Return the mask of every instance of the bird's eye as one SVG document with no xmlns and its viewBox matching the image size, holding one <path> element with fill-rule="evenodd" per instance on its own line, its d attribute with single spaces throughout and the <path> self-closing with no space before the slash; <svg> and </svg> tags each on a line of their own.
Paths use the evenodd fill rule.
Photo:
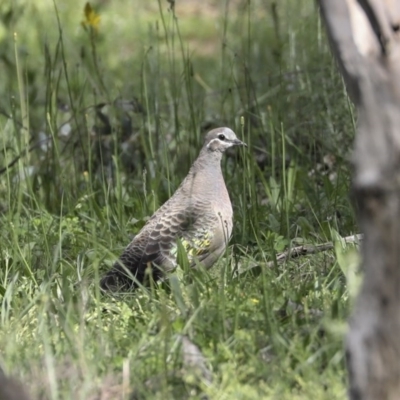
<svg viewBox="0 0 400 400">
<path fill-rule="evenodd" d="M 224 141 L 225 139 L 225 135 L 224 134 L 220 134 L 218 137 L 219 140 Z"/>
</svg>

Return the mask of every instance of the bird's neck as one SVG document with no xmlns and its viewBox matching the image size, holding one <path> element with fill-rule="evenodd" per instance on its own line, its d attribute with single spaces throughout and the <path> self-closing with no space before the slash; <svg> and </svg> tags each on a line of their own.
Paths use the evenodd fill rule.
<svg viewBox="0 0 400 400">
<path fill-rule="evenodd" d="M 217 172 L 220 168 L 220 166 L 222 157 L 222 153 L 219 151 L 211 151 L 209 150 L 205 147 L 204 146 L 198 157 L 195 161 L 193 165 L 193 168 L 197 170 L 204 170 L 208 169 L 210 170 L 215 169 Z"/>
<path fill-rule="evenodd" d="M 225 184 L 221 169 L 222 152 L 210 152 L 206 149 L 203 149 L 193 165 L 189 173 L 191 177 L 191 185 L 196 186 L 202 193 L 212 197 L 218 196 L 218 190 L 225 190 Z"/>
</svg>

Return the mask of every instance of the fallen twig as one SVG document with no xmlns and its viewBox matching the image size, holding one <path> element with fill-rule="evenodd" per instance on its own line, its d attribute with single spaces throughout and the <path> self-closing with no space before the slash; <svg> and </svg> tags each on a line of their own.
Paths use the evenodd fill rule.
<svg viewBox="0 0 400 400">
<path fill-rule="evenodd" d="M 238 272 L 238 275 L 248 272 L 255 269 L 264 267 L 271 268 L 278 264 L 282 264 L 285 262 L 302 256 L 319 253 L 325 251 L 333 249 L 335 245 L 333 241 L 325 243 L 315 245 L 309 244 L 298 246 L 293 247 L 280 253 L 276 256 L 275 260 L 264 263 L 257 263 L 246 268 Z M 340 239 L 346 243 L 357 243 L 363 240 L 363 234 L 356 234 L 342 238 Z"/>
<path fill-rule="evenodd" d="M 277 255 L 276 260 L 266 263 L 270 267 L 274 266 L 276 262 L 281 263 L 290 259 L 296 258 L 302 256 L 321 252 L 335 248 L 334 247 L 334 242 L 329 242 L 321 244 L 315 245 L 310 244 L 298 246 L 289 249 Z M 356 243 L 361 241 L 363 237 L 363 234 L 358 234 L 341 238 L 346 243 Z"/>
</svg>

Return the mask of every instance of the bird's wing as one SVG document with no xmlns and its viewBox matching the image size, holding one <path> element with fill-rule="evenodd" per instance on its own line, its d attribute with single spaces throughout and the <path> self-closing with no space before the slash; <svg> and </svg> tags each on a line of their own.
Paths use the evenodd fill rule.
<svg viewBox="0 0 400 400">
<path fill-rule="evenodd" d="M 180 204 L 172 204 L 151 224 L 146 228 L 147 234 L 143 233 L 146 238 L 143 238 L 143 252 L 142 256 L 145 263 L 151 261 L 167 270 L 176 265 L 177 244 L 178 238 L 186 251 L 191 262 L 193 257 L 200 257 L 203 253 L 208 253 L 213 246 L 213 238 L 216 224 L 218 224 L 218 218 L 212 211 L 211 205 L 208 200 L 203 201 L 197 200 L 183 206 Z"/>
<path fill-rule="evenodd" d="M 120 285 L 128 281 L 132 284 L 129 274 L 133 275 L 142 284 L 146 278 L 146 269 L 151 265 L 153 277 L 157 278 L 165 271 L 171 270 L 176 266 L 177 240 L 180 239 L 191 261 L 195 256 L 200 260 L 209 254 L 213 241 L 213 228 L 218 221 L 218 217 L 209 212 L 209 204 L 196 202 L 192 204 L 175 204 L 170 202 L 169 207 L 162 207 L 147 223 L 127 247 L 114 267 L 105 277 L 103 286 L 107 286 L 107 275 L 111 286 Z"/>
<path fill-rule="evenodd" d="M 191 263 L 194 264 L 196 259 L 200 261 L 216 248 L 216 236 L 218 224 L 220 224 L 220 218 L 211 210 L 204 212 L 205 207 L 199 206 L 197 212 L 195 211 L 196 218 L 193 222 L 193 224 L 183 231 L 180 237 L 182 245 L 185 249 Z"/>
</svg>

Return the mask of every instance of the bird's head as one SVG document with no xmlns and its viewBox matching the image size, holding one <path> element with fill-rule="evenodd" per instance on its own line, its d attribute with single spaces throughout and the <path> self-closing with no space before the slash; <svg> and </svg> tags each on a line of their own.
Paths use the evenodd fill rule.
<svg viewBox="0 0 400 400">
<path fill-rule="evenodd" d="M 233 146 L 247 146 L 246 144 L 237 138 L 235 133 L 230 129 L 226 127 L 217 128 L 208 132 L 205 138 L 205 142 L 204 146 L 206 147 L 208 151 L 219 152 L 223 153 L 229 148 Z"/>
</svg>

